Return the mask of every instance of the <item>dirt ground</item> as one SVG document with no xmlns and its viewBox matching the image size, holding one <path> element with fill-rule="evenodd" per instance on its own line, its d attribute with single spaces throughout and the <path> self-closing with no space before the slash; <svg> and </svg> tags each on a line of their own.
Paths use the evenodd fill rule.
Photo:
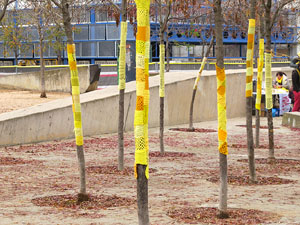
<svg viewBox="0 0 300 225">
<path fill-rule="evenodd" d="M 8 112 L 14 110 L 29 107 L 38 104 L 54 100 L 56 99 L 70 97 L 70 93 L 51 92 L 47 93 L 47 98 L 40 98 L 40 92 L 25 91 L 13 90 L 0 90 L 0 113 Z"/>
<path fill-rule="evenodd" d="M 300 224 L 300 153 L 299 130 L 292 130 L 281 126 L 281 117 L 274 118 L 275 150 L 275 155 L 278 160 L 275 165 L 266 164 L 264 159 L 268 158 L 268 148 L 267 129 L 261 129 L 261 147 L 255 150 L 257 161 L 256 167 L 258 180 L 269 180 L 255 185 L 243 184 L 243 180 L 248 177 L 248 172 L 246 140 L 246 128 L 242 126 L 246 123 L 245 118 L 228 119 L 228 141 L 229 145 L 228 166 L 228 174 L 230 178 L 236 178 L 228 186 L 228 208 L 249 210 L 243 215 L 239 214 L 238 220 L 215 220 L 215 222 L 196 222 L 205 214 L 200 212 L 195 215 L 196 219 L 183 217 L 196 209 L 201 209 L 207 207 L 218 207 L 219 199 L 218 166 L 217 133 L 185 132 L 165 129 L 165 149 L 168 154 L 164 157 L 159 157 L 159 132 L 157 128 L 149 130 L 150 162 L 149 195 L 149 209 L 150 221 L 151 225 L 184 224 Z M 95 224 L 120 224 L 133 225 L 138 224 L 136 200 L 136 181 L 133 175 L 134 153 L 134 137 L 133 132 L 127 132 L 125 136 L 125 165 L 128 169 L 123 173 L 116 173 L 113 168 L 117 165 L 117 134 L 86 137 L 84 147 L 87 171 L 87 192 L 92 196 L 96 196 L 109 202 L 113 200 L 102 196 L 114 197 L 122 197 L 120 206 L 116 207 L 87 205 L 83 206 L 72 205 L 67 207 L 59 202 L 59 196 L 66 195 L 71 196 L 76 194 L 79 189 L 79 177 L 76 152 L 74 140 L 64 140 L 27 145 L 4 147 L 0 148 L 0 224 L 76 224 L 80 225 Z M 195 124 L 195 128 L 212 129 L 217 130 L 217 121 L 209 121 Z M 263 221 L 246 218 L 250 210 L 260 210 L 256 212 Z M 43 197 L 54 199 L 51 207 L 45 204 Z M 262 118 L 262 127 L 267 125 L 266 118 Z M 5 103 L 8 109 L 14 108 Z M 175 127 L 188 127 L 186 125 Z"/>
</svg>

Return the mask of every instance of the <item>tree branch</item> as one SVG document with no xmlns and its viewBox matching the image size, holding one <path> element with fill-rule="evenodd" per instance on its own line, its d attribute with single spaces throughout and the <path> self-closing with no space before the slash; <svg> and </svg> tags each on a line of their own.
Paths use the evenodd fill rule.
<svg viewBox="0 0 300 225">
<path fill-rule="evenodd" d="M 112 0 L 105 0 L 107 1 L 111 4 L 112 4 L 113 7 L 119 12 L 121 12 L 121 10 L 119 6 L 115 4 Z"/>
<path fill-rule="evenodd" d="M 279 6 L 277 7 L 275 13 L 273 15 L 271 22 L 271 28 L 273 27 L 278 16 L 280 11 L 282 10 L 284 6 L 294 1 L 295 0 L 287 0 L 283 2 L 280 2 Z"/>
</svg>

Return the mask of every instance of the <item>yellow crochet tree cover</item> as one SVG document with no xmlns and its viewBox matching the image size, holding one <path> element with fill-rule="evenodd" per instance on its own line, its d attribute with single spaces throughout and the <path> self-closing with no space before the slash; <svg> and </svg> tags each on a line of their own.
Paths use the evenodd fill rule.
<svg viewBox="0 0 300 225">
<path fill-rule="evenodd" d="M 160 44 L 160 83 L 159 96 L 161 97 L 165 97 L 165 73 L 164 75 L 165 67 L 165 46 L 164 44 Z"/>
<path fill-rule="evenodd" d="M 121 23 L 121 33 L 120 46 L 119 65 L 119 83 L 118 87 L 120 91 L 121 90 L 125 89 L 126 77 L 126 46 L 127 28 L 127 22 L 123 21 Z"/>
<path fill-rule="evenodd" d="M 136 0 L 137 12 L 137 23 L 136 46 L 136 106 L 134 122 L 135 146 L 135 176 L 137 179 L 137 165 L 147 165 L 145 174 L 147 179 L 149 178 L 149 168 L 148 164 L 149 158 L 148 130 L 148 122 L 149 100 L 149 67 L 150 45 L 150 25 L 149 20 L 150 0 Z"/>
<path fill-rule="evenodd" d="M 262 83 L 263 72 L 264 60 L 264 39 L 260 39 L 259 44 L 259 52 L 258 69 L 257 81 L 256 100 L 256 109 L 259 110 L 261 109 L 261 101 Z"/>
<path fill-rule="evenodd" d="M 216 64 L 217 80 L 217 97 L 218 117 L 218 135 L 219 147 L 219 151 L 221 154 L 228 155 L 227 133 L 227 129 L 226 124 L 227 126 L 226 106 L 226 81 L 225 68 L 219 68 Z"/>
<path fill-rule="evenodd" d="M 273 108 L 272 93 L 272 81 L 271 64 L 271 54 L 269 53 L 265 53 L 265 75 L 266 93 L 266 107 L 267 109 L 271 109 Z"/>
<path fill-rule="evenodd" d="M 72 99 L 73 103 L 72 107 L 73 109 L 74 123 L 74 128 L 76 141 L 76 145 L 78 146 L 82 146 L 83 144 L 83 139 L 82 124 L 81 115 L 80 94 L 80 90 L 78 74 L 76 59 L 75 46 L 75 44 L 68 44 L 67 47 L 68 58 L 71 76 L 72 94 Z"/>
<path fill-rule="evenodd" d="M 202 74 L 202 72 L 206 63 L 207 59 L 207 57 L 204 57 L 201 63 L 201 67 L 200 68 L 196 79 L 194 85 L 193 89 L 196 90 L 199 82 L 200 80 L 200 78 Z"/>
<path fill-rule="evenodd" d="M 252 97 L 252 93 L 253 89 L 252 85 L 253 73 L 253 58 L 255 33 L 255 19 L 249 19 L 248 38 L 247 46 L 246 65 L 246 97 Z"/>
</svg>

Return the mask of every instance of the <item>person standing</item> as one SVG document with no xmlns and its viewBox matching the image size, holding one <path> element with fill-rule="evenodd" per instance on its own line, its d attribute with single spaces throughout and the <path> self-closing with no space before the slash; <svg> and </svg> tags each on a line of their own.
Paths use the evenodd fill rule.
<svg viewBox="0 0 300 225">
<path fill-rule="evenodd" d="M 294 99 L 294 105 L 292 111 L 293 112 L 300 112 L 300 75 L 299 68 L 300 66 L 298 66 L 298 69 L 293 70 L 292 75 L 292 83 L 293 87 L 292 87 Z"/>
</svg>

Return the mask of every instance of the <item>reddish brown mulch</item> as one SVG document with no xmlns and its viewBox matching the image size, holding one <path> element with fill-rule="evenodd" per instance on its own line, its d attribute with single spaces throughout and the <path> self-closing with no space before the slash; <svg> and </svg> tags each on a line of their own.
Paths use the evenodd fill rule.
<svg viewBox="0 0 300 225">
<path fill-rule="evenodd" d="M 165 152 L 162 156 L 161 153 L 158 151 L 154 152 L 149 152 L 149 157 L 179 157 L 183 158 L 188 157 L 192 157 L 196 155 L 194 153 L 178 152 Z"/>
<path fill-rule="evenodd" d="M 91 167 L 87 167 L 86 170 L 87 172 L 101 174 L 115 174 L 120 175 L 129 176 L 134 174 L 134 168 L 132 167 L 125 167 L 123 171 L 119 171 L 117 166 L 89 166 Z M 149 168 L 149 173 L 153 173 L 157 172 L 157 169 Z"/>
<path fill-rule="evenodd" d="M 262 164 L 258 166 L 256 170 L 262 173 L 281 174 L 285 174 L 291 172 L 300 172 L 300 160 L 292 159 L 276 159 L 270 163 L 267 158 L 262 158 L 258 159 L 255 159 L 255 163 L 258 164 Z M 243 162 L 248 163 L 248 159 L 239 159 L 238 162 Z"/>
<path fill-rule="evenodd" d="M 228 208 L 229 218 L 225 219 L 220 219 L 217 217 L 218 209 L 213 207 L 205 207 L 197 208 L 185 207 L 185 208 L 174 210 L 167 211 L 167 215 L 172 218 L 181 223 L 196 224 L 202 223 L 205 224 L 217 224 L 221 225 L 230 224 L 245 224 L 250 225 L 275 222 L 279 221 L 280 217 L 278 214 L 257 210 L 249 209 L 240 209 L 234 208 L 229 210 Z"/>
<path fill-rule="evenodd" d="M 276 165 L 280 164 L 289 165 L 299 165 L 300 167 L 300 160 L 294 159 L 276 159 L 270 163 L 268 159 L 266 158 L 257 158 L 259 159 L 255 159 L 255 163 L 260 164 L 271 164 Z M 247 162 L 248 164 L 248 159 L 240 159 L 236 161 L 240 162 Z"/>
<path fill-rule="evenodd" d="M 89 195 L 89 199 L 90 200 L 79 203 L 77 201 L 77 195 L 57 195 L 53 196 L 49 196 L 37 198 L 31 200 L 32 203 L 38 206 L 44 206 L 60 208 L 83 209 L 94 209 L 92 210 L 99 209 L 106 209 L 111 207 L 115 207 L 128 206 L 134 204 L 136 201 L 133 199 L 129 198 L 119 197 L 115 195 L 110 196 L 106 195 L 100 195 L 96 196 L 92 195 Z"/>
<path fill-rule="evenodd" d="M 257 177 L 257 183 L 252 183 L 249 178 L 249 176 L 228 176 L 228 182 L 229 184 L 241 186 L 246 185 L 276 185 L 283 184 L 296 183 L 297 181 L 286 179 L 281 178 L 277 177 Z M 207 180 L 213 183 L 218 183 L 220 180 L 219 176 L 214 176 L 207 179 Z"/>
<path fill-rule="evenodd" d="M 35 160 L 24 160 L 20 158 L 8 157 L 0 157 L 0 165 L 8 165 L 25 164 L 36 164 L 41 163 L 41 161 Z"/>
<path fill-rule="evenodd" d="M 170 128 L 169 130 L 175 131 L 190 132 L 197 132 L 204 133 L 217 132 L 217 130 L 212 129 L 196 128 L 192 129 L 194 130 L 187 128 Z"/>
<path fill-rule="evenodd" d="M 229 144 L 228 147 L 235 148 L 247 148 L 247 144 L 237 144 L 233 143 L 235 144 Z M 267 144 L 263 144 L 259 145 L 258 149 L 269 149 L 269 145 Z M 274 149 L 284 149 L 285 147 L 278 145 L 274 145 Z M 257 148 L 256 146 L 255 148 Z"/>
<path fill-rule="evenodd" d="M 260 129 L 268 129 L 268 126 L 260 126 Z M 235 126 L 242 127 L 248 127 L 245 125 L 237 125 Z M 279 129 L 279 127 L 273 127 L 273 129 Z M 252 128 L 256 128 L 256 125 L 253 125 Z"/>
</svg>

